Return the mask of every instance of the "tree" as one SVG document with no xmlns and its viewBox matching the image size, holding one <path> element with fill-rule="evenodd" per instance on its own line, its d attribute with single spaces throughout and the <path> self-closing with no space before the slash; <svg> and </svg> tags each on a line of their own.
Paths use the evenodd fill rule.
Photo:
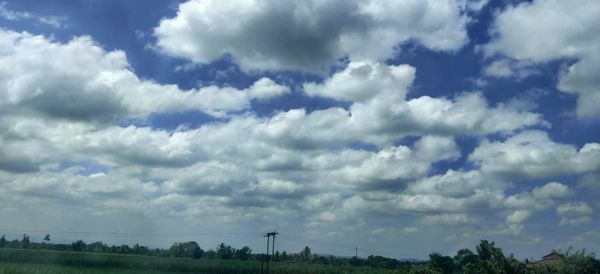
<svg viewBox="0 0 600 274">
<path fill-rule="evenodd" d="M 77 241 L 72 243 L 71 245 L 71 249 L 72 251 L 76 251 L 81 252 L 79 251 L 84 251 L 86 246 L 85 242 L 81 241 L 83 240 L 79 240 Z"/>
<path fill-rule="evenodd" d="M 0 238 L 0 247 L 4 247 L 6 246 L 8 242 L 5 237 L 5 235 L 2 235 Z"/>
<path fill-rule="evenodd" d="M 458 267 L 461 268 L 467 265 L 468 264 L 472 264 L 476 262 L 477 258 L 477 257 L 473 252 L 468 249 L 462 249 L 457 252 L 457 255 L 455 255 L 454 260 Z"/>
<path fill-rule="evenodd" d="M 492 274 L 497 273 L 524 273 L 527 269 L 525 265 L 517 260 L 512 255 L 507 257 L 503 254 L 502 249 L 495 246 L 493 241 L 492 244 L 486 240 L 482 240 L 476 248 L 477 252 L 477 256 L 475 262 L 466 264 L 462 269 L 464 274 L 479 273 L 488 273 Z"/>
<path fill-rule="evenodd" d="M 23 237 L 21 243 L 21 247 L 24 248 L 28 248 L 30 244 L 30 240 L 28 235 L 27 234 L 23 234 Z"/>
<path fill-rule="evenodd" d="M 105 251 L 107 248 L 105 244 L 100 241 L 96 241 L 87 245 L 86 244 L 85 251 L 90 252 L 100 253 L 105 252 Z"/>
<path fill-rule="evenodd" d="M 366 260 L 366 264 L 372 267 L 381 268 L 394 269 L 398 267 L 399 267 L 400 263 L 398 260 L 392 258 L 388 258 L 381 256 L 369 255 Z M 360 265 L 360 260 L 359 263 Z"/>
<path fill-rule="evenodd" d="M 300 252 L 299 256 L 301 260 L 306 261 L 310 261 L 312 259 L 312 255 L 311 250 L 308 246 L 304 246 L 306 247 Z"/>
<path fill-rule="evenodd" d="M 243 260 L 247 260 L 251 257 L 251 253 L 252 251 L 248 246 L 244 246 L 244 247 L 235 251 L 235 257 L 238 259 Z"/>
<path fill-rule="evenodd" d="M 125 244 L 118 247 L 118 253 L 123 254 L 129 254 L 130 252 L 130 247 L 127 245 Z"/>
<path fill-rule="evenodd" d="M 430 261 L 429 262 L 432 268 L 436 269 L 445 274 L 449 274 L 453 272 L 455 268 L 455 266 L 454 262 L 452 258 L 448 256 L 444 256 L 436 252 L 429 254 Z"/>
<path fill-rule="evenodd" d="M 201 249 L 197 242 L 193 241 L 188 242 L 176 243 L 175 243 L 169 248 L 169 252 L 170 256 L 177 257 L 200 258 L 204 255 L 204 250 Z"/>
<path fill-rule="evenodd" d="M 215 250 L 213 249 L 208 249 L 210 250 L 206 251 L 205 256 L 210 259 L 212 259 L 217 258 L 217 254 Z"/>
<path fill-rule="evenodd" d="M 229 259 L 233 258 L 235 250 L 230 246 L 223 243 L 222 243 L 218 245 L 217 248 L 216 252 L 218 257 L 222 259 Z"/>
</svg>

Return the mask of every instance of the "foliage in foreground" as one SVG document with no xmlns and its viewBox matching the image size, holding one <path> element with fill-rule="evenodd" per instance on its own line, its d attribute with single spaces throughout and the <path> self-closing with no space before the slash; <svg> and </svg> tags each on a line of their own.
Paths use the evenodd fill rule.
<svg viewBox="0 0 600 274">
<path fill-rule="evenodd" d="M 584 250 L 575 252 L 558 252 L 563 261 L 553 266 L 539 266 L 533 263 L 522 262 L 516 259 L 511 255 L 507 257 L 503 253 L 501 248 L 495 246 L 495 244 L 484 240 L 476 248 L 476 254 L 468 249 L 463 249 L 457 252 L 454 258 L 434 253 L 430 254 L 430 260 L 425 268 L 420 269 L 416 269 L 410 273 L 428 274 L 429 273 L 457 274 L 461 273 L 468 274 L 538 274 L 546 273 L 567 274 L 595 274 L 600 273 L 600 261 L 596 259 L 594 253 L 586 254 Z"/>
</svg>

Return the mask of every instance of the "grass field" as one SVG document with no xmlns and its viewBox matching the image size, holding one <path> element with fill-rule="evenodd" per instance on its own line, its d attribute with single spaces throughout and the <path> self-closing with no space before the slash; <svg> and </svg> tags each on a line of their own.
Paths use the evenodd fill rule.
<svg viewBox="0 0 600 274">
<path fill-rule="evenodd" d="M 147 256 L 89 253 L 23 249 L 0 249 L 0 274 L 32 273 L 47 274 L 102 273 L 120 274 L 125 273 L 147 273 L 152 274 L 175 273 L 220 273 L 224 274 L 235 273 L 260 273 L 260 261 L 223 260 L 217 259 L 200 259 L 170 258 Z M 401 272 L 383 269 L 375 269 L 368 267 L 355 267 L 346 265 L 338 266 L 308 263 L 292 262 L 271 262 L 270 273 L 375 273 L 401 273 Z"/>
</svg>

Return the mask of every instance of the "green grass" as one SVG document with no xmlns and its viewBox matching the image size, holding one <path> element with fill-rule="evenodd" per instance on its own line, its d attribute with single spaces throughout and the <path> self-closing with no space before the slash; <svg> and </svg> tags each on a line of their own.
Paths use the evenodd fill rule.
<svg viewBox="0 0 600 274">
<path fill-rule="evenodd" d="M 8 263 L 2 262 L 0 265 L 0 274 L 28 274 L 32 273 L 39 274 L 78 274 L 85 273 L 94 274 L 98 273 L 123 274 L 174 274 L 178 272 L 171 272 L 148 270 L 123 269 L 83 267 L 40 264 L 28 263 Z"/>
<path fill-rule="evenodd" d="M 152 274 L 175 273 L 219 273 L 226 274 L 233 273 L 237 274 L 260 273 L 260 261 L 251 261 L 208 259 L 169 258 L 149 256 L 89 253 L 23 249 L 0 249 L 0 274 L 20 273 L 58 274 L 85 273 L 148 273 Z M 295 262 L 272 262 L 270 266 L 270 273 L 304 273 L 308 274 L 317 273 L 372 273 L 376 274 L 383 273 L 402 273 L 383 269 L 375 269 L 368 267 L 356 267 L 345 265 L 338 266 L 319 264 Z"/>
</svg>

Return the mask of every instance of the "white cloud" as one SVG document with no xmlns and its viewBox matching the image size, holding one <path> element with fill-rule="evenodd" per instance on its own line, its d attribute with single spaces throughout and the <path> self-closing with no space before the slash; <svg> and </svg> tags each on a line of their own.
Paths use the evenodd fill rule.
<svg viewBox="0 0 600 274">
<path fill-rule="evenodd" d="M 510 137 L 503 142 L 484 142 L 477 147 L 469 156 L 469 160 L 480 166 L 482 171 L 491 173 L 502 174 L 509 176 L 530 177 L 542 177 L 563 174 L 573 174 L 586 172 L 600 169 L 600 144 L 596 143 L 589 143 L 578 149 L 571 145 L 556 143 L 551 140 L 546 132 L 540 131 L 526 131 Z"/>
<path fill-rule="evenodd" d="M 506 217 L 506 221 L 509 223 L 516 223 L 518 224 L 522 223 L 529 218 L 532 214 L 532 212 L 527 210 L 517 210 L 513 212 Z"/>
<path fill-rule="evenodd" d="M 280 85 L 268 78 L 264 77 L 257 81 L 251 86 L 248 89 L 250 96 L 259 100 L 266 100 L 284 95 L 290 93 L 289 87 Z"/>
<path fill-rule="evenodd" d="M 588 204 L 584 202 L 577 202 L 573 203 L 568 203 L 559 205 L 556 209 L 557 214 L 560 215 L 590 215 L 594 212 L 593 211 L 592 207 Z"/>
<path fill-rule="evenodd" d="M 375 154 L 372 154 L 359 164 L 355 165 L 349 165 L 341 169 L 341 173 L 346 181 L 356 183 L 360 189 L 368 189 L 372 190 L 376 189 L 393 190 L 404 188 L 407 182 L 424 176 L 429 169 L 432 163 L 442 160 L 451 160 L 460 157 L 460 152 L 453 139 L 444 137 L 426 136 L 420 139 L 414 146 L 413 150 L 405 146 L 399 146 L 387 148 L 380 151 Z"/>
<path fill-rule="evenodd" d="M 541 187 L 537 187 L 533 189 L 532 193 L 533 197 L 538 199 L 559 198 L 563 198 L 568 196 L 572 194 L 572 193 L 566 185 L 556 182 L 550 182 Z"/>
<path fill-rule="evenodd" d="M 247 109 L 252 98 L 264 99 L 285 93 L 288 89 L 265 78 L 259 80 L 246 91 L 233 88 L 209 86 L 187 91 L 180 90 L 176 85 L 162 85 L 151 81 L 139 79 L 130 69 L 124 52 L 120 51 L 105 52 L 88 37 L 78 37 L 65 44 L 54 42 L 42 36 L 35 36 L 25 33 L 0 30 L 4 50 L 0 52 L 0 79 L 1 93 L 0 105 L 23 112 L 28 111 L 59 118 L 78 120 L 118 121 L 123 118 L 142 118 L 151 113 L 158 112 L 177 112 L 189 110 L 197 110 L 221 117 L 229 112 Z"/>
<path fill-rule="evenodd" d="M 179 5 L 177 16 L 162 20 L 154 30 L 158 47 L 167 54 L 188 59 L 198 63 L 207 63 L 229 53 L 244 70 L 275 70 L 288 69 L 324 73 L 341 58 L 347 57 L 355 61 L 379 61 L 392 57 L 397 45 L 412 39 L 433 50 L 457 50 L 468 40 L 465 26 L 469 20 L 461 10 L 462 2 L 449 0 L 437 1 L 414 1 L 389 2 L 373 1 L 361 2 L 332 0 L 324 1 L 285 2 L 266 0 L 229 1 L 200 1 L 192 0 Z M 377 41 L 377 43 L 365 43 L 365 41 Z"/>
<path fill-rule="evenodd" d="M 174 192 L 176 193 L 193 196 L 198 195 L 206 195 L 229 196 L 235 190 L 246 187 L 255 180 L 254 175 L 250 171 L 231 163 L 221 163 L 212 161 L 205 163 L 201 163 L 174 171 L 162 185 L 163 190 L 168 193 Z"/>
<path fill-rule="evenodd" d="M 12 21 L 30 20 L 34 20 L 38 23 L 43 24 L 57 28 L 65 27 L 67 19 L 66 17 L 52 16 L 43 16 L 30 13 L 30 12 L 10 10 L 7 6 L 7 2 L 0 2 L 0 18 Z"/>
<path fill-rule="evenodd" d="M 356 103 L 351 106 L 350 110 L 352 114 L 351 123 L 362 130 L 379 134 L 370 136 L 366 140 L 376 143 L 384 141 L 387 136 L 432 134 L 449 135 L 482 135 L 499 132 L 509 133 L 519 128 L 546 124 L 538 114 L 518 110 L 508 106 L 500 105 L 491 109 L 481 94 L 477 93 L 467 93 L 457 97 L 453 100 L 442 98 L 435 98 L 424 96 L 406 101 L 402 98 L 383 96 L 377 97 L 365 103 Z"/>
<path fill-rule="evenodd" d="M 413 81 L 415 77 L 415 69 L 409 65 L 390 66 L 380 63 L 371 64 L 362 62 L 350 62 L 344 70 L 336 73 L 321 84 L 313 83 L 304 83 L 304 89 L 305 93 L 311 96 L 319 96 L 333 98 L 338 100 L 356 102 L 363 102 L 383 93 L 390 93 L 400 97 L 404 97 L 407 89 Z"/>
<path fill-rule="evenodd" d="M 480 12 L 490 1 L 488 0 L 464 0 L 462 4 L 468 11 L 476 13 Z"/>
<path fill-rule="evenodd" d="M 486 55 L 500 54 L 521 61 L 540 63 L 568 58 L 578 59 L 576 63 L 568 67 L 561 75 L 557 86 L 559 90 L 576 94 L 578 98 L 577 114 L 579 117 L 594 118 L 600 113 L 596 105 L 600 103 L 600 97 L 599 93 L 600 85 L 596 77 L 600 72 L 599 59 L 600 35 L 596 28 L 600 23 L 597 15 L 600 11 L 600 3 L 593 0 L 562 1 L 558 0 L 551 0 L 541 1 L 537 0 L 507 7 L 496 16 L 492 29 L 493 39 L 485 48 Z"/>
<path fill-rule="evenodd" d="M 339 113 L 337 119 L 339 125 L 345 129 L 337 133 L 346 132 L 346 136 L 360 136 L 359 139 L 379 145 L 385 145 L 396 139 L 409 135 L 483 135 L 493 133 L 509 133 L 519 128 L 547 124 L 538 114 L 525 111 L 513 105 L 500 104 L 493 108 L 489 107 L 482 94 L 475 92 L 461 94 L 452 100 L 445 98 L 435 98 L 424 96 L 408 100 L 406 98 L 408 88 L 414 79 L 414 68 L 405 65 L 397 66 L 363 62 L 351 62 L 347 68 L 325 79 L 322 84 L 310 83 L 303 86 L 308 95 L 326 97 L 353 102 L 346 114 Z"/>
<path fill-rule="evenodd" d="M 549 208 L 553 206 L 557 200 L 563 199 L 573 194 L 572 192 L 566 185 L 555 182 L 551 182 L 540 187 L 536 187 L 530 192 L 521 192 L 507 197 L 503 200 L 504 208 L 512 210 L 517 210 L 533 212 Z M 517 214 L 510 219 L 516 220 L 526 215 L 524 212 L 518 213 L 513 213 L 511 214 Z"/>
<path fill-rule="evenodd" d="M 475 194 L 476 190 L 485 188 L 494 189 L 502 189 L 507 184 L 493 178 L 487 178 L 478 171 L 476 170 L 465 172 L 456 171 L 452 170 L 448 170 L 445 174 L 432 176 L 421 179 L 408 187 L 409 192 L 417 194 L 439 194 L 448 197 L 453 197 L 457 198 L 464 197 L 468 197 Z"/>
<path fill-rule="evenodd" d="M 477 223 L 479 220 L 476 218 L 472 217 L 467 214 L 461 213 L 456 213 L 454 214 L 450 214 L 430 215 L 426 216 L 421 219 L 421 223 L 425 225 L 449 225 L 470 224 Z"/>
<path fill-rule="evenodd" d="M 573 218 L 565 217 L 561 218 L 559 224 L 563 226 L 569 225 L 570 226 L 576 226 L 588 223 L 592 221 L 592 218 L 589 216 L 580 216 L 576 217 L 571 217 Z"/>
<path fill-rule="evenodd" d="M 534 65 L 530 62 L 522 61 L 515 61 L 508 59 L 499 59 L 501 60 L 496 60 L 486 65 L 484 69 L 484 73 L 488 76 L 499 78 L 503 78 L 514 77 L 517 79 L 523 79 L 531 75 L 538 73 L 535 69 Z"/>
</svg>

